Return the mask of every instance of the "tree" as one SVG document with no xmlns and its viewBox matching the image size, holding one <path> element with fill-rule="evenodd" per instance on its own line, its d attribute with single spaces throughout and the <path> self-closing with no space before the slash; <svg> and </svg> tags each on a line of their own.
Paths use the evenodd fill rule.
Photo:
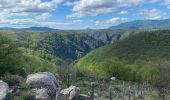
<svg viewBox="0 0 170 100">
<path fill-rule="evenodd" d="M 59 66 L 58 71 L 59 75 L 62 80 L 63 83 L 67 85 L 68 88 L 71 84 L 70 80 L 71 81 L 70 79 L 73 74 L 74 72 L 75 74 L 73 66 L 74 62 L 72 60 L 68 59 L 63 61 L 59 64 L 57 65 Z"/>
<path fill-rule="evenodd" d="M 17 73 L 21 68 L 22 70 L 22 52 L 19 47 L 19 44 L 15 41 L 14 40 L 9 38 L 10 37 L 4 36 L 2 33 L 0 36 L 0 70 L 1 68 L 0 73 L 0 75 L 2 75 L 7 72 L 12 73 Z"/>
</svg>

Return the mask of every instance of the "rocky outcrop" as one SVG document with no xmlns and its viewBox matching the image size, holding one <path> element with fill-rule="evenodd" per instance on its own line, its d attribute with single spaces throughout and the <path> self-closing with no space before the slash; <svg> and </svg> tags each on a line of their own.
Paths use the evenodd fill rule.
<svg viewBox="0 0 170 100">
<path fill-rule="evenodd" d="M 78 87 L 74 86 L 69 86 L 71 87 L 61 90 L 61 94 L 63 95 L 64 100 L 88 100 L 91 98 L 89 96 L 84 94 L 80 94 L 80 89 Z"/>
<path fill-rule="evenodd" d="M 58 84 L 57 84 L 55 76 L 52 73 L 48 72 L 39 72 L 39 73 L 28 75 L 26 82 L 30 87 L 33 94 L 35 94 L 35 97 L 39 100 L 60 100 L 59 98 L 60 94 L 57 93 L 59 93 Z"/>
<path fill-rule="evenodd" d="M 8 84 L 4 82 L 1 80 L 0 81 L 0 100 L 4 100 L 9 90 L 9 88 Z"/>
</svg>

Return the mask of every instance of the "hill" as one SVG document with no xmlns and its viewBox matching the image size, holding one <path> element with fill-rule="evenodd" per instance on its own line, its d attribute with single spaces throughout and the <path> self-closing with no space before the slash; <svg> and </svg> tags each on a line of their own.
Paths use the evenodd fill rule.
<svg viewBox="0 0 170 100">
<path fill-rule="evenodd" d="M 16 40 L 20 43 L 22 47 L 33 50 L 35 53 L 35 51 L 43 54 L 49 53 L 50 54 L 60 58 L 61 59 L 74 59 L 74 60 L 85 55 L 87 53 L 94 49 L 99 47 L 105 45 L 105 43 L 101 41 L 103 40 L 96 39 L 93 37 L 89 35 L 85 34 L 81 34 L 72 32 L 73 33 L 67 33 L 63 31 L 57 32 L 53 32 L 35 31 L 31 31 L 13 30 L 1 30 L 0 33 L 15 39 Z"/>
<path fill-rule="evenodd" d="M 141 31 L 137 34 L 128 38 L 115 42 L 114 43 L 100 48 L 93 51 L 89 53 L 84 57 L 77 63 L 77 67 L 80 72 L 87 73 L 93 73 L 97 74 L 97 76 L 106 78 L 114 76 L 118 77 L 119 79 L 128 80 L 137 80 L 145 76 L 142 74 L 147 73 L 152 73 L 154 76 L 153 72 L 156 73 L 162 69 L 160 67 L 164 68 L 164 73 L 166 72 L 165 69 L 168 71 L 170 69 L 168 64 L 164 64 L 164 62 L 166 62 L 170 60 L 170 53 L 169 55 L 170 47 L 170 30 L 155 30 L 153 31 Z M 128 79 L 128 76 L 130 76 L 134 74 L 134 79 Z M 138 75 L 140 72 L 142 75 Z M 164 65 L 163 67 L 160 65 Z M 150 68 L 152 69 L 147 69 Z"/>
<path fill-rule="evenodd" d="M 24 46 L 22 47 L 30 48 L 37 51 L 39 50 L 50 53 L 51 54 L 61 58 L 62 59 L 75 59 L 79 58 L 83 56 L 92 50 L 93 50 L 104 45 L 112 43 L 115 41 L 125 38 L 137 33 L 137 31 L 135 30 L 68 30 L 48 31 L 42 31 L 24 30 L 0 30 L 0 34 L 5 34 L 15 38 Z"/>
<path fill-rule="evenodd" d="M 26 30 L 39 31 L 57 31 L 59 29 L 55 29 L 47 27 L 28 27 L 30 28 L 25 28 L 21 30 Z"/>
<path fill-rule="evenodd" d="M 138 20 L 124 23 L 118 24 L 120 25 L 110 27 L 109 29 L 115 30 L 120 29 L 124 30 L 125 29 L 166 29 L 170 28 L 170 19 L 166 19 L 162 20 Z"/>
</svg>

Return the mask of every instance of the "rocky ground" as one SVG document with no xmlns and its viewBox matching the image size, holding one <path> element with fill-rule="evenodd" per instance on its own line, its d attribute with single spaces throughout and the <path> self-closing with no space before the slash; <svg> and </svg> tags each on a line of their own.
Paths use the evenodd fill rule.
<svg viewBox="0 0 170 100">
<path fill-rule="evenodd" d="M 142 94 L 139 93 L 141 93 L 140 89 L 138 94 L 136 91 L 137 91 L 137 85 L 135 84 L 125 82 L 124 81 L 122 86 L 122 81 L 114 81 L 110 83 L 100 83 L 94 82 L 90 83 L 89 81 L 79 80 L 72 80 L 71 84 L 74 84 L 75 86 L 71 85 L 71 86 L 67 88 L 59 87 L 63 84 L 58 82 L 56 78 L 52 73 L 48 72 L 38 72 L 40 73 L 31 74 L 26 77 L 26 78 L 18 80 L 18 78 L 22 78 L 21 77 L 13 75 L 9 77 L 5 76 L 4 81 L 0 80 L 0 100 L 91 100 L 92 97 L 94 97 L 94 100 L 111 100 L 111 99 L 108 98 L 112 98 L 112 100 L 160 100 L 162 99 L 159 96 L 159 92 L 153 88 L 151 89 L 144 89 Z M 170 96 L 166 94 L 165 100 L 169 100 Z M 19 84 L 20 82 L 21 81 L 25 84 Z M 9 79 L 9 80 L 6 79 L 10 78 Z"/>
<path fill-rule="evenodd" d="M 80 94 L 80 90 L 79 88 L 75 86 L 71 86 L 65 89 L 60 90 L 60 88 L 57 82 L 55 77 L 52 73 L 48 72 L 41 72 L 33 74 L 27 76 L 26 83 L 27 86 L 28 84 L 29 90 L 26 92 L 29 92 L 31 96 L 33 96 L 35 100 L 89 100 L 90 98 L 90 96 L 84 94 Z M 13 98 L 9 99 L 9 97 L 6 98 L 6 97 L 9 93 L 13 94 L 17 94 L 17 92 L 22 92 L 20 87 L 14 86 L 10 88 L 9 88 L 8 84 L 0 80 L 0 100 L 10 100 L 14 100 L 12 99 Z M 28 98 L 30 99 L 25 99 L 28 100 L 34 100 L 30 98 L 32 97 Z"/>
</svg>

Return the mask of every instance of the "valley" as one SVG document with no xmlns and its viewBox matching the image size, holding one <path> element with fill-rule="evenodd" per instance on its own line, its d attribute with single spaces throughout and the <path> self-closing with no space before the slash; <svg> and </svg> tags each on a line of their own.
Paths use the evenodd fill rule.
<svg viewBox="0 0 170 100">
<path fill-rule="evenodd" d="M 63 89 L 62 91 L 69 91 L 68 87 L 73 85 L 78 87 L 70 87 L 82 93 L 78 97 L 89 98 L 81 100 L 113 100 L 111 99 L 122 100 L 124 97 L 124 100 L 162 100 L 159 98 L 163 98 L 169 99 L 169 93 L 170 79 L 169 75 L 170 69 L 170 53 L 169 55 L 170 47 L 170 29 L 124 29 L 104 29 L 94 30 L 90 29 L 82 30 L 58 30 L 41 27 L 34 27 L 26 29 L 0 29 L 0 79 L 7 83 L 13 92 L 9 93 L 8 94 L 5 100 L 33 100 L 34 96 L 29 91 L 39 92 L 39 90 L 34 91 L 34 88 L 40 88 L 31 84 L 38 84 L 33 82 L 25 83 L 35 77 L 36 81 L 51 86 L 50 84 L 44 83 L 37 78 L 42 76 L 47 77 L 52 77 L 55 79 L 51 81 L 58 80 L 55 83 L 57 88 Z M 18 96 L 17 93 L 13 88 L 20 91 Z M 54 96 L 49 96 L 50 100 L 53 100 Z M 51 95 L 54 93 L 48 90 L 47 90 Z M 59 100 L 66 100 L 64 99 L 56 99 Z M 45 89 L 40 91 L 46 91 Z M 67 88 L 67 90 L 63 90 Z"/>
</svg>

